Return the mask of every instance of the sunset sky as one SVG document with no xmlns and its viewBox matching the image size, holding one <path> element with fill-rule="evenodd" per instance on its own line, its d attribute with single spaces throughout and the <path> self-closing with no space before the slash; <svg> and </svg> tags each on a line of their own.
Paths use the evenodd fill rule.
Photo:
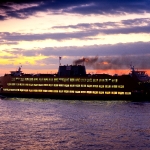
<svg viewBox="0 0 150 150">
<path fill-rule="evenodd" d="M 2 75 L 18 68 L 18 66 L 22 65 L 22 70 L 27 73 L 47 73 L 56 72 L 59 64 L 59 56 L 62 56 L 61 63 L 63 65 L 72 64 L 74 60 L 80 59 L 84 57 L 91 59 L 97 58 L 96 61 L 91 64 L 85 63 L 89 72 L 97 73 L 100 69 L 104 73 L 116 73 L 114 72 L 124 73 L 123 68 L 127 72 L 129 72 L 130 64 L 132 64 L 138 69 L 150 70 L 150 0 L 73 0 L 20 0 L 21 2 L 17 0 L 1 0 L 0 5 L 0 75 Z"/>
</svg>

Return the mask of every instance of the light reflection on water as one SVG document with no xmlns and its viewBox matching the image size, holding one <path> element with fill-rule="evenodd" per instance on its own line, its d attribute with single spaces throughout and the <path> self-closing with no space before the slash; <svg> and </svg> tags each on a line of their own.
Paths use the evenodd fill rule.
<svg viewBox="0 0 150 150">
<path fill-rule="evenodd" d="M 28 99 L 12 98 L 10 99 L 0 100 L 0 146 L 2 150 L 11 150 L 9 149 L 18 150 L 25 150 L 29 149 L 44 150 L 63 150 L 67 149 L 72 150 L 92 150 L 90 149 L 99 150 L 116 150 L 120 149 L 122 150 L 126 149 L 131 150 L 150 150 L 150 103 L 137 103 L 122 101 L 78 101 L 68 100 L 34 99 Z"/>
</svg>

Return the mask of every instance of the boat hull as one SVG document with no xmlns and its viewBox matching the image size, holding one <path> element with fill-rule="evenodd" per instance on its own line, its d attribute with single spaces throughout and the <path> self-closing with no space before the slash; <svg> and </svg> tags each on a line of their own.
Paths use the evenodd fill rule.
<svg viewBox="0 0 150 150">
<path fill-rule="evenodd" d="M 35 93 L 27 93 L 29 94 L 23 93 L 2 93 L 0 94 L 4 97 L 10 97 L 27 98 L 44 98 L 55 99 L 72 100 L 101 100 L 99 101 L 106 100 L 121 100 L 138 101 L 150 101 L 150 95 L 140 94 L 124 95 L 96 95 L 88 94 L 90 95 L 70 94 L 51 94 Z"/>
</svg>

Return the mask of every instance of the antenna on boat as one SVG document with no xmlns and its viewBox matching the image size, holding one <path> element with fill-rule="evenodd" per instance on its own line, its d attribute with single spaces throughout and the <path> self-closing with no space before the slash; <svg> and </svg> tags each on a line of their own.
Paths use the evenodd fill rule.
<svg viewBox="0 0 150 150">
<path fill-rule="evenodd" d="M 132 63 L 131 61 L 130 67 L 133 72 L 134 70 L 134 65 L 133 67 Z"/>
<path fill-rule="evenodd" d="M 59 66 L 61 66 L 60 59 L 61 61 L 61 57 L 59 55 Z"/>
</svg>

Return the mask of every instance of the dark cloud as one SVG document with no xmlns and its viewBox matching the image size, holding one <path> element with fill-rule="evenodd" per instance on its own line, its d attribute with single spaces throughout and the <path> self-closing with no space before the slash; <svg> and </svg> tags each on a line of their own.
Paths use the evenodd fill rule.
<svg viewBox="0 0 150 150">
<path fill-rule="evenodd" d="M 150 25 L 150 19 L 137 19 L 133 20 L 124 20 L 120 22 L 114 22 L 96 23 L 90 23 L 92 24 L 87 23 L 74 25 L 64 26 L 55 26 L 52 28 L 70 28 L 79 29 L 80 31 L 69 32 L 59 33 L 44 33 L 36 34 L 32 33 L 24 34 L 15 32 L 11 33 L 7 32 L 0 32 L 0 42 L 1 44 L 10 43 L 22 41 L 30 41 L 43 40 L 50 39 L 59 41 L 64 40 L 74 39 L 87 40 L 93 40 L 95 35 L 102 34 L 108 35 L 111 34 L 125 34 L 136 33 L 134 34 L 141 33 L 146 33 L 146 34 L 150 33 L 150 28 L 149 23 Z M 4 42 L 1 41 L 6 41 Z M 144 23 L 144 27 L 143 25 Z"/>
<path fill-rule="evenodd" d="M 45 64 L 47 68 L 49 64 L 54 65 L 52 69 L 56 69 L 56 64 L 60 63 L 59 62 L 58 60 L 58 56 L 62 56 L 62 60 L 61 61 L 62 65 L 73 64 L 73 60 L 77 59 L 82 60 L 83 60 L 84 57 L 85 63 L 84 63 L 87 67 L 89 69 L 106 69 L 104 70 L 111 69 L 125 69 L 129 68 L 131 64 L 135 65 L 135 68 L 142 69 L 150 69 L 150 53 L 149 49 L 150 45 L 150 42 L 145 43 L 143 42 L 139 42 L 135 43 L 129 43 L 110 45 L 95 45 L 79 47 L 74 46 L 70 47 L 51 47 L 39 48 L 31 50 L 20 49 L 18 48 L 11 50 L 6 50 L 4 51 L 13 55 L 10 59 L 9 57 L 11 63 L 13 63 L 19 55 L 20 56 L 33 57 L 39 55 L 47 56 L 47 58 L 37 60 L 36 63 L 39 64 Z M 78 61 L 79 64 L 83 62 L 83 61 Z M 7 60 L 8 58 L 6 56 L 2 58 L 4 59 L 6 57 Z M 89 60 L 91 61 L 87 61 L 87 59 Z"/>
<path fill-rule="evenodd" d="M 77 39 L 84 40 L 95 39 L 89 37 L 95 36 L 99 34 L 122 34 L 139 33 L 150 33 L 150 28 L 149 26 L 145 26 L 143 27 L 137 27 L 129 28 L 111 29 L 105 29 L 101 30 L 99 29 L 95 29 L 87 31 L 74 32 L 66 33 L 52 33 L 34 34 L 27 34 L 13 33 L 10 35 L 4 35 L 0 38 L 0 41 L 2 37 L 3 40 L 9 41 L 10 42 L 6 42 L 7 43 L 11 42 L 12 41 L 17 41 L 15 42 L 24 41 L 30 41 L 43 40 L 50 39 L 59 41 L 62 40 Z M 4 43 L 5 44 L 5 41 Z"/>
<path fill-rule="evenodd" d="M 148 25 L 150 25 L 150 18 L 137 18 L 139 19 L 134 19 L 122 20 L 122 22 L 121 20 L 122 24 L 131 26 L 132 25 L 140 25 L 144 23 Z"/>
<path fill-rule="evenodd" d="M 6 34 L 1 32 L 0 35 L 0 40 L 3 40 L 1 39 L 8 41 L 29 41 L 40 40 L 44 40 L 48 39 L 59 40 L 57 41 L 61 40 L 74 39 L 72 38 L 79 39 L 86 39 L 87 37 L 94 36 L 98 34 L 97 30 L 93 31 L 84 31 L 78 32 L 62 33 L 51 33 L 35 34 L 26 34 L 16 33 Z"/>
<path fill-rule="evenodd" d="M 150 25 L 150 18 L 139 18 L 137 19 L 133 19 L 123 20 L 119 22 L 111 22 L 95 23 L 80 23 L 75 25 L 59 26 L 54 26 L 51 28 L 58 29 L 56 28 L 61 29 L 59 28 L 65 29 L 69 28 L 76 29 L 93 29 L 91 28 L 107 29 L 109 27 L 111 27 L 111 29 L 120 28 L 123 26 L 130 27 L 130 28 L 135 27 L 142 26 L 140 25 L 145 24 L 145 27 Z"/>
<path fill-rule="evenodd" d="M 42 54 L 42 55 L 47 56 L 64 56 L 79 57 L 86 56 L 84 57 L 93 56 L 115 56 L 134 55 L 150 55 L 150 49 L 149 51 L 150 43 L 150 42 L 138 42 L 134 43 L 122 43 L 111 45 L 112 44 L 102 45 L 96 45 L 77 47 L 78 46 L 62 47 L 51 47 L 39 48 L 31 50 L 19 49 L 17 48 L 11 51 L 5 50 L 7 52 L 15 55 L 18 54 L 26 56 L 34 56 Z"/>
<path fill-rule="evenodd" d="M 5 12 L 3 17 L 0 17 L 1 21 L 2 20 L 13 17 L 23 19 L 35 14 L 35 13 L 40 12 L 62 13 L 71 13 L 86 14 L 84 15 L 91 14 L 114 14 L 133 13 L 139 13 L 150 12 L 150 0 L 119 0 L 91 0 L 76 0 L 74 1 L 68 0 L 25 0 L 21 1 L 17 0 L 2 0 L 0 3 L 0 9 L 4 11 Z M 31 7 L 19 7 L 26 5 L 27 4 Z M 14 7 L 16 5 L 17 9 Z M 17 8 L 16 4 L 17 5 L 19 6 Z M 37 5 L 32 5 L 35 4 Z"/>
<path fill-rule="evenodd" d="M 59 28 L 65 29 L 69 28 L 76 29 L 85 29 L 98 28 L 96 27 L 101 28 L 105 28 L 109 26 L 115 27 L 118 26 L 116 22 L 106 22 L 102 23 L 80 23 L 76 25 L 61 26 L 55 26 L 51 28 L 58 29 L 56 28 L 61 29 Z"/>
<path fill-rule="evenodd" d="M 5 16 L 0 15 L 0 20 L 5 20 L 6 19 Z"/>
<path fill-rule="evenodd" d="M 18 43 L 19 42 L 6 41 L 0 40 L 0 44 L 3 45 L 17 45 Z"/>
</svg>

